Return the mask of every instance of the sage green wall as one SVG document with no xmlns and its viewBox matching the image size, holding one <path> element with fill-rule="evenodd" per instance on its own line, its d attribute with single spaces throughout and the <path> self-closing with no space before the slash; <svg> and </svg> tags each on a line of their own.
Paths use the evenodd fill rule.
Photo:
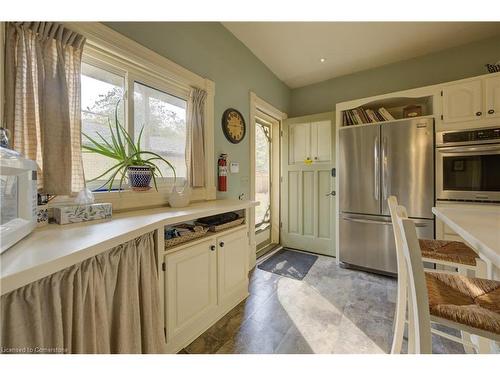
<svg viewBox="0 0 500 375">
<path fill-rule="evenodd" d="M 257 57 L 226 29 L 219 23 L 207 22 L 106 22 L 105 25 L 197 74 L 215 81 L 215 155 L 209 155 L 216 159 L 221 152 L 228 153 L 229 160 L 240 162 L 240 173 L 228 176 L 229 189 L 227 193 L 218 193 L 218 198 L 237 198 L 241 192 L 249 197 L 249 133 L 240 144 L 234 145 L 227 141 L 223 134 L 220 124 L 222 113 L 229 107 L 237 108 L 243 115 L 249 128 L 249 92 L 252 91 L 283 112 L 289 111 L 290 89 L 277 78 Z"/>
<path fill-rule="evenodd" d="M 345 76 L 340 77 L 292 90 L 289 116 L 298 116 L 335 110 L 335 104 L 344 101 L 377 95 L 451 81 L 487 73 L 484 64 L 489 63 L 494 63 L 500 60 L 500 35 L 494 37 L 420 57 Z"/>
</svg>

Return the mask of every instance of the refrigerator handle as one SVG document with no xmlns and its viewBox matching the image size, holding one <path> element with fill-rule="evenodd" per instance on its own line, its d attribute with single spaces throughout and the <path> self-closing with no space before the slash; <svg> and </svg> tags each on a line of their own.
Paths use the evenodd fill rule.
<svg viewBox="0 0 500 375">
<path fill-rule="evenodd" d="M 383 176 L 382 174 L 383 186 L 383 200 L 386 201 L 388 197 L 388 190 L 389 172 L 388 163 L 387 142 L 387 137 L 384 136 L 382 140 L 382 170 Z"/>
<path fill-rule="evenodd" d="M 380 173 L 379 152 L 379 143 L 378 136 L 376 136 L 374 140 L 374 198 L 377 202 L 379 200 L 379 196 L 380 194 L 379 189 Z"/>
</svg>

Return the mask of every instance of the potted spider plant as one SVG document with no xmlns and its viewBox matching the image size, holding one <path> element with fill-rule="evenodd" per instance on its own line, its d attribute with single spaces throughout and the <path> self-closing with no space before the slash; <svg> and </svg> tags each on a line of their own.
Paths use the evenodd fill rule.
<svg viewBox="0 0 500 375">
<path fill-rule="evenodd" d="M 125 128 L 121 125 L 118 119 L 118 101 L 114 115 L 114 125 L 108 118 L 108 124 L 110 132 L 110 142 L 101 134 L 97 132 L 97 138 L 93 138 L 86 134 L 82 133 L 85 138 L 89 141 L 91 145 L 82 145 L 83 151 L 95 153 L 114 159 L 116 162 L 113 166 L 100 175 L 90 181 L 99 180 L 110 173 L 105 182 L 101 187 L 108 186 L 108 191 L 112 189 L 116 177 L 120 177 L 119 186 L 121 191 L 126 176 L 133 191 L 145 191 L 150 189 L 150 183 L 152 178 L 156 191 L 158 191 L 157 182 L 156 180 L 158 176 L 163 177 L 162 173 L 156 164 L 163 162 L 172 169 L 175 183 L 176 175 L 175 169 L 170 162 L 157 153 L 141 149 L 141 139 L 144 129 L 144 125 L 141 130 L 135 143 L 132 138 Z"/>
</svg>

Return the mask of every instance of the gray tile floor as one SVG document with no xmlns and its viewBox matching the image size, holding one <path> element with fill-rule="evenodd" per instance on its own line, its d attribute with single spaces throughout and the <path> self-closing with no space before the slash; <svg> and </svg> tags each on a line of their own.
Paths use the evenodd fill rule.
<svg viewBox="0 0 500 375">
<path fill-rule="evenodd" d="M 392 337 L 392 327 L 396 298 L 396 279 L 354 270 L 344 269 L 337 266 L 333 258 L 320 256 L 306 277 L 301 281 L 284 277 L 255 268 L 250 277 L 250 296 L 232 310 L 181 352 L 194 354 L 211 353 L 292 353 L 296 354 L 321 353 L 389 353 Z M 464 353 L 461 345 L 433 335 L 433 353 Z"/>
</svg>

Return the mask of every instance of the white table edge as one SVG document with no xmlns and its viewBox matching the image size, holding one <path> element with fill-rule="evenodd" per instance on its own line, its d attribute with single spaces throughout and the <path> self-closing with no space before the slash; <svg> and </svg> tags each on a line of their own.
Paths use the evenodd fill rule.
<svg viewBox="0 0 500 375">
<path fill-rule="evenodd" d="M 453 230 L 469 244 L 472 248 L 476 250 L 481 258 L 492 263 L 497 267 L 500 268 L 500 254 L 498 254 L 492 249 L 478 238 L 472 234 L 468 231 L 457 224 L 452 220 L 443 212 L 443 208 L 437 207 L 432 207 L 432 211 L 436 216 Z M 448 208 L 444 208 L 445 211 Z"/>
</svg>

